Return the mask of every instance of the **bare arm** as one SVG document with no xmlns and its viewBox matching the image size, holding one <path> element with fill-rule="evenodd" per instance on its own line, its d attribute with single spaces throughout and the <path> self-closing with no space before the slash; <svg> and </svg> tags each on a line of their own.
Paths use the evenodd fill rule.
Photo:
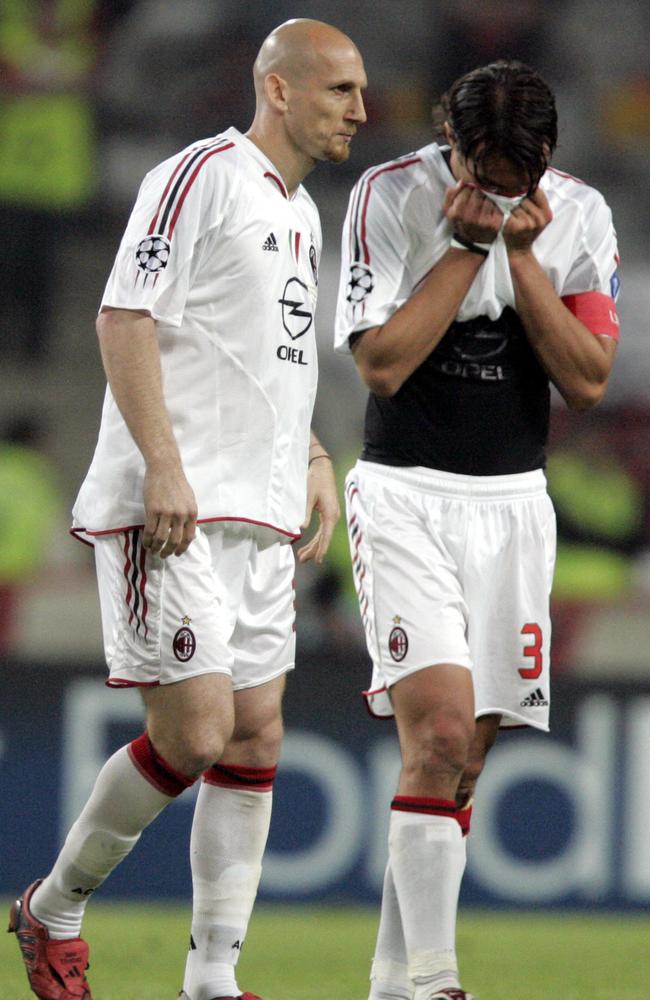
<svg viewBox="0 0 650 1000">
<path fill-rule="evenodd" d="M 596 336 L 581 323 L 562 302 L 535 256 L 532 247 L 533 241 L 552 218 L 546 195 L 539 189 L 524 201 L 509 219 L 504 231 L 504 237 L 509 256 L 511 275 L 515 291 L 516 310 L 522 321 L 530 343 L 538 358 L 569 407 L 579 410 L 589 408 L 599 402 L 604 394 L 616 351 L 616 341 L 607 336 Z"/>
<path fill-rule="evenodd" d="M 382 396 L 393 396 L 408 378 L 424 361 L 440 341 L 455 318 L 466 295 L 484 260 L 482 255 L 451 247 L 435 265 L 407 301 L 381 326 L 368 329 L 354 343 L 352 348 L 355 361 L 362 377 L 372 392 Z M 503 218 L 496 206 L 473 188 L 460 182 L 447 191 L 443 209 L 458 234 L 472 243 L 492 243 L 498 234 Z"/>
<path fill-rule="evenodd" d="M 97 329 L 104 368 L 116 403 L 145 461 L 144 499 L 145 517 L 143 545 L 164 557 L 183 554 L 195 535 L 197 511 L 194 495 L 184 473 L 179 452 L 163 397 L 159 349 L 153 319 L 147 313 L 108 308 L 98 316 Z"/>
</svg>

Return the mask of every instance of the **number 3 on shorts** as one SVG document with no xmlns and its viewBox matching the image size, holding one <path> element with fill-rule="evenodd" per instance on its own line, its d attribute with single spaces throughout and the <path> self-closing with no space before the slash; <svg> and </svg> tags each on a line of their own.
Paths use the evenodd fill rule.
<svg viewBox="0 0 650 1000">
<path fill-rule="evenodd" d="M 522 627 L 521 632 L 522 635 L 532 636 L 533 642 L 529 645 L 524 646 L 523 656 L 532 658 L 534 665 L 526 668 L 520 668 L 519 673 L 522 679 L 530 680 L 538 678 L 542 672 L 542 631 L 539 625 L 532 623 L 527 623 Z"/>
</svg>

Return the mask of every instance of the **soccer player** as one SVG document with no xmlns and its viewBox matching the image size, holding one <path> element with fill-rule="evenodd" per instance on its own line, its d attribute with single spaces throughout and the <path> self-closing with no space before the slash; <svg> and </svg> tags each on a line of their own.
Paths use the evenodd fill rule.
<svg viewBox="0 0 650 1000">
<path fill-rule="evenodd" d="M 146 732 L 107 761 L 48 878 L 33 883 L 11 909 L 10 929 L 17 933 L 32 989 L 41 1000 L 90 1000 L 87 945 L 79 936 L 86 901 L 134 846 L 144 828 L 178 795 L 202 777 L 190 836 L 194 905 L 182 1000 L 260 1000 L 238 988 L 235 971 L 257 890 L 270 817 L 272 788 L 281 741 L 281 701 L 285 675 L 294 662 L 293 542 L 316 509 L 321 521 L 315 536 L 299 550 L 299 559 L 322 561 L 339 511 L 329 457 L 310 430 L 317 372 L 314 314 L 321 235 L 317 209 L 300 183 L 317 161 L 345 162 L 357 127 L 365 121 L 362 89 L 367 85 L 362 60 L 354 44 L 333 26 L 301 18 L 281 25 L 264 40 L 253 69 L 257 112 L 245 136 L 233 128 L 195 144 L 153 169 L 143 181 L 100 306 L 98 333 L 108 386 L 96 452 L 74 508 L 74 532 L 94 544 L 110 687 L 140 687 L 146 710 Z"/>
<path fill-rule="evenodd" d="M 371 974 L 370 1000 L 471 1000 L 460 984 L 455 948 L 456 915 L 474 787 L 500 726 L 548 728 L 550 627 L 548 605 L 554 561 L 555 525 L 543 471 L 551 382 L 571 408 L 582 410 L 597 404 L 605 391 L 617 344 L 617 246 L 610 211 L 598 191 L 549 165 L 558 138 L 554 95 L 537 73 L 520 63 L 499 61 L 469 73 L 454 83 L 444 101 L 444 141 L 366 171 L 352 192 L 345 224 L 336 334 L 337 349 L 350 352 L 369 391 L 362 456 L 345 481 L 350 541 L 362 617 L 374 670 L 367 701 L 373 714 L 395 716 L 403 764 L 390 815 L 388 856 L 377 944 Z"/>
</svg>

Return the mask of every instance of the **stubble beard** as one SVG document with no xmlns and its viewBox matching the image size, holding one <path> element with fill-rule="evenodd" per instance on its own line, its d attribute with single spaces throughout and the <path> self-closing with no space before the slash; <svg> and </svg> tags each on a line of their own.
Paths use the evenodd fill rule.
<svg viewBox="0 0 650 1000">
<path fill-rule="evenodd" d="M 343 142 L 337 143 L 335 140 L 324 152 L 324 159 L 335 164 L 346 162 L 349 158 L 350 154 L 350 142 Z"/>
</svg>

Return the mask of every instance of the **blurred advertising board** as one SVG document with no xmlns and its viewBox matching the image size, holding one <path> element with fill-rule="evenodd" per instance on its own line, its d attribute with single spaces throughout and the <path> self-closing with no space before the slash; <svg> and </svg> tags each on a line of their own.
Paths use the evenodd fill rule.
<svg viewBox="0 0 650 1000">
<path fill-rule="evenodd" d="M 560 680 L 554 685 L 551 735 L 525 730 L 503 733 L 491 754 L 476 802 L 463 893 L 464 904 L 501 907 L 646 908 L 650 900 L 650 685 Z M 300 657 L 300 668 L 290 677 L 285 708 L 286 740 L 274 797 L 274 814 L 262 885 L 262 898 L 289 901 L 326 899 L 375 902 L 379 897 L 385 861 L 388 810 L 400 765 L 393 722 L 370 719 L 358 692 L 365 681 L 366 661 L 324 650 Z M 142 731 L 140 699 L 136 691 L 106 689 L 100 664 L 75 669 L 14 662 L 0 666 L 3 692 L 0 707 L 0 894 L 9 896 L 48 871 L 67 829 L 83 805 L 104 758 Z M 194 790 L 181 795 L 144 833 L 137 847 L 101 890 L 104 898 L 188 898 L 190 891 L 188 848 Z"/>
</svg>

